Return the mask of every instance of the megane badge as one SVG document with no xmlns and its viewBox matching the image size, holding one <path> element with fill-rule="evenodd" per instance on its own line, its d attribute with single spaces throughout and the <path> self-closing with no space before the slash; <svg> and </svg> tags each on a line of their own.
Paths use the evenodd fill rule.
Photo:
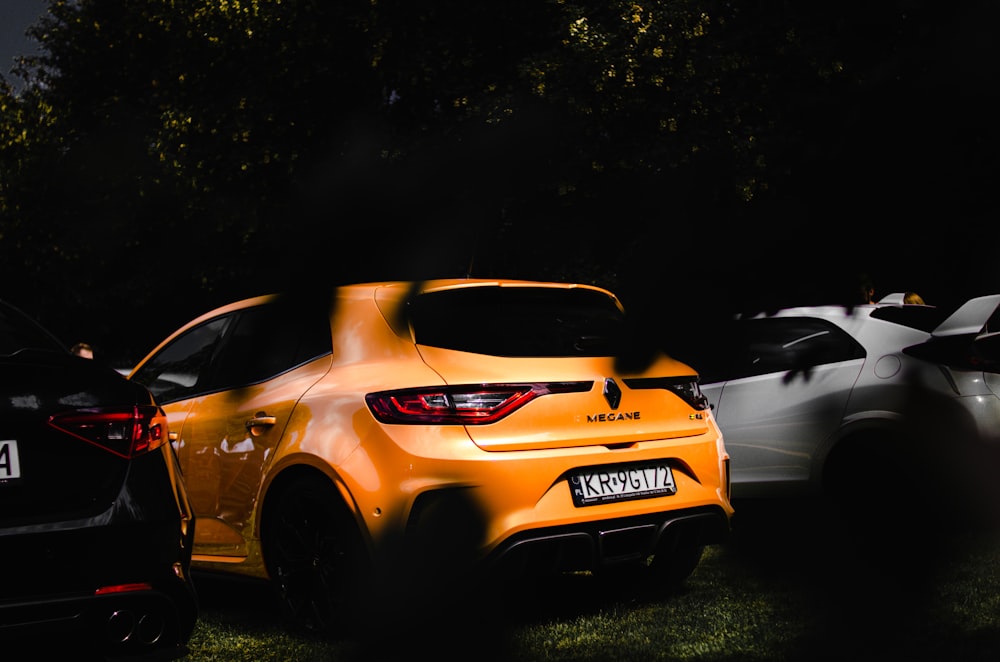
<svg viewBox="0 0 1000 662">
<path fill-rule="evenodd" d="M 622 393 L 620 388 L 612 378 L 605 379 L 603 394 L 611 409 L 614 410 L 618 408 L 621 400 Z"/>
</svg>

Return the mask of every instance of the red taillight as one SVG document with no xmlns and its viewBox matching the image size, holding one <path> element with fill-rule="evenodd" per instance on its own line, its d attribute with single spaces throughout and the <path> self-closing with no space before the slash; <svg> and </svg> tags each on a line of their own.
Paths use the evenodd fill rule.
<svg viewBox="0 0 1000 662">
<path fill-rule="evenodd" d="M 106 586 L 98 588 L 95 592 L 95 595 L 103 595 L 117 593 L 131 592 L 152 590 L 152 585 L 148 583 L 128 583 L 130 584 L 125 584 Z"/>
<path fill-rule="evenodd" d="M 368 394 L 366 400 L 371 411 L 380 422 L 402 424 L 447 424 L 470 425 L 494 423 L 538 397 L 553 393 L 580 392 L 589 390 L 593 382 L 569 382 L 550 384 L 506 384 L 472 385 L 395 390 Z"/>
<path fill-rule="evenodd" d="M 128 459 L 160 447 L 166 440 L 167 422 L 165 414 L 157 406 L 148 405 L 126 408 L 99 408 L 79 410 L 53 415 L 47 423 L 54 428 Z"/>
</svg>

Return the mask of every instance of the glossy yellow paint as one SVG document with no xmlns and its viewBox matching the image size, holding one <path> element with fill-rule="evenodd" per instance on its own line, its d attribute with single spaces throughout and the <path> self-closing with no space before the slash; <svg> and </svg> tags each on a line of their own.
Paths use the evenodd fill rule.
<svg viewBox="0 0 1000 662">
<path fill-rule="evenodd" d="M 460 492 L 470 498 L 483 522 L 479 553 L 485 556 L 512 536 L 534 529 L 706 507 L 717 508 L 731 518 L 724 440 L 709 410 L 698 411 L 666 390 L 634 390 L 622 385 L 622 403 L 612 413 L 600 390 L 605 379 L 694 375 L 692 369 L 663 355 L 635 374 L 619 374 L 612 358 L 505 358 L 416 345 L 399 310 L 415 287 L 407 283 L 377 283 L 338 288 L 333 295 L 330 320 L 332 352 L 266 381 L 165 404 L 173 440 L 196 515 L 195 566 L 267 577 L 261 551 L 261 513 L 271 488 L 283 473 L 306 466 L 326 476 L 341 491 L 374 555 L 401 538 L 422 495 Z M 593 381 L 593 387 L 583 392 L 544 396 L 497 423 L 477 426 L 384 424 L 376 420 L 364 401 L 368 392 L 452 383 Z M 677 494 L 576 508 L 567 479 L 580 468 L 656 460 L 674 466 Z M 136 369 L 179 335 L 212 318 L 273 300 L 260 296 L 220 308 L 191 321 L 162 342 Z M 420 283 L 419 291 L 492 285 L 501 281 L 457 279 Z M 586 287 L 592 286 L 503 281 L 509 287 Z"/>
</svg>

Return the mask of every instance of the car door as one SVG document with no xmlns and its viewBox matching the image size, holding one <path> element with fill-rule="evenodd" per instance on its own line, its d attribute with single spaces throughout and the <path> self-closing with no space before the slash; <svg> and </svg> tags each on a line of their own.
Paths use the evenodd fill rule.
<svg viewBox="0 0 1000 662">
<path fill-rule="evenodd" d="M 196 515 L 195 555 L 243 556 L 247 553 L 243 535 L 253 513 L 263 471 L 274 452 L 294 408 L 303 393 L 329 369 L 331 341 L 328 319 L 314 316 L 308 321 L 289 317 L 290 309 L 264 304 L 223 315 L 186 332 L 143 365 L 131 378 L 156 385 L 180 380 L 185 386 L 180 390 L 161 390 L 160 401 L 169 417 L 171 433 Z"/>
<path fill-rule="evenodd" d="M 810 479 L 814 457 L 840 425 L 849 395 L 863 365 L 865 353 L 860 344 L 836 325 L 823 319 L 804 317 L 738 319 L 725 339 L 726 350 L 717 356 L 711 370 L 703 375 L 702 390 L 710 401 L 730 454 L 734 497 L 776 492 L 784 487 L 800 487 Z"/>
</svg>

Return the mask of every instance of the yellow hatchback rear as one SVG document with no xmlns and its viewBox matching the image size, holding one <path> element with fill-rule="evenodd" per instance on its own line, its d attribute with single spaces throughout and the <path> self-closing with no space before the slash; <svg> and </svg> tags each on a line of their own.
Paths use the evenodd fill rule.
<svg viewBox="0 0 1000 662">
<path fill-rule="evenodd" d="M 520 281 L 457 279 L 432 281 L 372 283 L 244 300 L 205 314 L 172 334 L 137 365 L 130 378 L 148 386 L 168 414 L 171 434 L 197 514 L 194 567 L 270 579 L 288 615 L 298 626 L 334 632 L 379 601 L 398 599 L 399 593 L 469 585 L 468 580 L 543 572 L 636 570 L 669 591 L 695 569 L 705 545 L 724 541 L 730 530 L 728 455 L 692 368 L 638 345 L 619 301 L 607 290 L 585 285 Z"/>
</svg>

